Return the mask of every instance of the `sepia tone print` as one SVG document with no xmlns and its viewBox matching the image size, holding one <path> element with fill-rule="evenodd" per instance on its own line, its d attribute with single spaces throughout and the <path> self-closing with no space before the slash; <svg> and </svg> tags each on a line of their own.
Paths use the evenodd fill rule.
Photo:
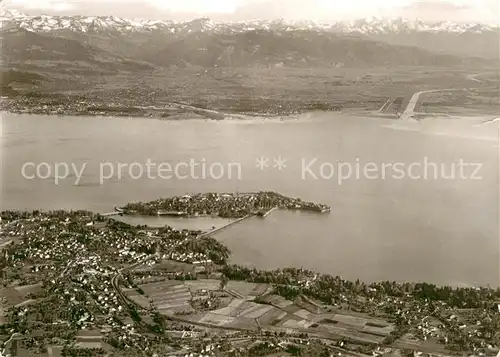
<svg viewBox="0 0 500 357">
<path fill-rule="evenodd" d="M 338 357 L 500 356 L 500 235 L 499 228 L 500 126 L 500 4 L 492 0 L 353 0 L 349 1 L 301 0 L 3 0 L 0 4 L 1 69 L 0 86 L 0 356 L 151 356 L 222 357 L 279 356 Z"/>
</svg>

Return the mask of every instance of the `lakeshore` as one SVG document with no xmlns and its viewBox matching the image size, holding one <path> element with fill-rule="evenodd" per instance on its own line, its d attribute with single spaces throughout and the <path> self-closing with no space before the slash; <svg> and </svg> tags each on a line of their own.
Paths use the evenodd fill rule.
<svg viewBox="0 0 500 357">
<path fill-rule="evenodd" d="M 265 218 L 278 209 L 324 213 L 328 213 L 331 209 L 328 205 L 309 202 L 304 202 L 300 199 L 293 199 L 272 191 L 266 192 L 246 193 L 212 193 L 189 195 L 164 199 L 160 199 L 150 202 L 131 203 L 123 207 L 115 207 L 115 212 L 121 216 L 164 216 L 181 218 L 185 219 L 218 218 L 230 219 L 230 221 L 218 227 L 214 226 L 197 237 L 201 238 L 211 236 L 252 217 L 258 217 Z M 167 206 L 168 210 L 160 209 Z"/>
<path fill-rule="evenodd" d="M 410 131 L 396 130 L 384 126 L 393 121 L 379 119 L 369 120 L 355 116 L 345 118 L 327 113 L 316 113 L 302 120 L 264 123 L 219 121 L 199 121 L 167 122 L 156 120 L 111 118 L 107 119 L 4 114 L 2 118 L 3 175 L 2 209 L 27 210 L 85 209 L 94 212 L 109 212 L 130 202 L 150 202 L 160 197 L 181 196 L 195 192 L 257 192 L 262 188 L 290 196 L 328 204 L 332 214 L 319 214 L 309 211 L 276 210 L 265 219 L 249 219 L 215 235 L 233 250 L 233 263 L 250 264 L 260 269 L 276 269 L 282 266 L 302 266 L 322 273 L 339 274 L 351 280 L 379 281 L 385 279 L 400 281 L 426 281 L 441 285 L 462 286 L 498 286 L 498 245 L 497 192 L 498 148 L 481 137 L 489 135 L 493 141 L 498 138 L 488 125 L 474 126 L 480 121 L 456 120 L 432 120 Z M 421 162 L 424 155 L 437 162 L 456 162 L 461 158 L 467 162 L 483 162 L 480 181 L 458 180 L 368 180 L 352 178 L 339 185 L 336 180 L 301 178 L 300 163 L 302 158 L 320 158 L 312 170 L 317 173 L 321 161 L 354 163 L 357 156 L 365 162 Z M 191 159 L 225 163 L 240 162 L 242 170 L 242 178 L 172 180 L 122 177 L 99 183 L 99 165 L 103 162 L 124 163 L 145 162 L 147 158 L 159 163 L 167 161 L 173 164 Z M 52 179 L 20 179 L 22 165 L 27 162 L 39 163 L 49 156 L 60 162 L 87 166 L 78 185 L 71 176 L 55 185 Z M 207 217 L 193 218 L 154 216 L 124 216 L 132 224 L 171 225 L 178 229 L 209 230 L 232 220 Z M 265 171 L 255 168 L 255 159 L 261 156 L 287 158 L 289 166 L 281 172 L 271 168 Z M 291 141 L 295 145 L 282 145 Z"/>
<path fill-rule="evenodd" d="M 499 27 L 487 25 L 485 16 L 476 23 L 448 21 L 434 24 L 423 19 L 362 19 L 344 22 L 341 10 L 336 22 L 291 20 L 319 8 L 289 3 L 283 18 L 272 20 L 279 7 L 247 3 L 206 8 L 210 17 L 176 22 L 180 9 L 145 6 L 112 9 L 99 3 L 87 9 L 76 3 L 65 9 L 46 4 L 43 16 L 19 12 L 29 4 L 0 4 L 3 49 L 0 79 L 0 357 L 495 357 L 500 357 L 499 147 L 500 133 L 496 118 L 500 109 L 497 45 Z M 412 4 L 394 11 L 427 13 Z M 243 19 L 263 12 L 267 20 Z M 121 18 L 132 11 L 144 20 Z M 454 41 L 466 38 L 467 47 Z"/>
<path fill-rule="evenodd" d="M 140 104 L 136 101 L 131 103 L 120 103 L 120 98 L 114 98 L 111 105 L 102 101 L 102 98 L 88 98 L 84 96 L 69 97 L 51 94 L 53 95 L 4 97 L 0 98 L 0 110 L 15 114 L 33 114 L 40 115 L 118 117 L 154 118 L 164 120 L 204 119 L 209 120 L 223 120 L 227 119 L 238 120 L 251 120 L 257 118 L 268 118 L 285 117 L 315 111 L 325 111 L 340 112 L 344 109 L 349 110 L 355 109 L 362 110 L 366 107 L 362 103 L 358 104 L 354 102 L 343 105 L 313 102 L 307 103 L 286 100 L 274 101 L 270 104 L 241 111 L 230 105 L 226 108 L 211 109 L 182 102 L 166 102 L 160 106 L 150 102 Z M 374 107 L 379 103 L 377 101 Z"/>
<path fill-rule="evenodd" d="M 50 337 L 57 333 L 65 342 L 65 352 L 81 350 L 99 354 L 122 353 L 126 348 L 150 353 L 184 350 L 198 352 L 212 345 L 219 356 L 226 356 L 225 349 L 220 349 L 220 334 L 225 333 L 226 343 L 231 347 L 242 339 L 256 339 L 279 346 L 275 353 L 292 344 L 302 349 L 309 345 L 322 350 L 360 357 L 371 355 L 389 356 L 395 353 L 439 354 L 449 356 L 467 352 L 489 356 L 499 352 L 500 338 L 500 288 L 454 288 L 425 283 L 369 282 L 353 281 L 301 268 L 285 268 L 268 271 L 228 264 L 230 253 L 226 246 L 200 231 L 177 230 L 167 226 L 160 228 L 133 226 L 86 211 L 21 212 L 4 210 L 1 214 L 0 237 L 8 237 L 16 242 L 5 247 L 0 261 L 2 273 L 2 293 L 5 297 L 4 324 L 0 326 L 0 341 L 7 341 L 4 347 L 10 351 L 21 343 L 23 350 L 38 351 L 57 347 L 52 344 Z M 92 331 L 93 338 L 99 341 L 89 345 L 81 342 L 80 330 Z M 31 333 L 40 319 L 45 323 L 43 333 Z M 254 343 L 239 345 L 251 357 Z M 169 330 L 180 330 L 184 333 L 177 339 Z M 202 346 L 196 343 L 200 332 L 205 336 Z M 63 322 L 66 332 L 61 335 L 59 327 Z M 274 198 L 283 196 L 267 192 Z"/>
</svg>

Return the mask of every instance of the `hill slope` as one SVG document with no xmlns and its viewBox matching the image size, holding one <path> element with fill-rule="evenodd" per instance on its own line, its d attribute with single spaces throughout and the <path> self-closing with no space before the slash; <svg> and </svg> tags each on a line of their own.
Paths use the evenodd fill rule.
<svg viewBox="0 0 500 357">
<path fill-rule="evenodd" d="M 53 68 L 57 70 L 76 68 L 85 68 L 97 70 L 113 71 L 118 70 L 128 70 L 130 71 L 148 69 L 151 65 L 128 59 L 124 57 L 84 43 L 79 41 L 49 34 L 41 34 L 17 28 L 11 28 L 0 32 L 0 37 L 2 49 L 1 57 L 3 65 L 8 67 L 25 66 L 39 67 L 47 69 Z"/>
<path fill-rule="evenodd" d="M 168 45 L 162 50 L 145 55 L 145 59 L 160 65 L 183 65 L 188 64 L 206 67 L 219 66 L 244 66 L 277 64 L 289 67 L 314 66 L 333 66 L 408 65 L 452 65 L 462 63 L 463 59 L 445 55 L 437 55 L 415 47 L 389 45 L 384 43 L 362 39 L 351 36 L 303 30 L 283 33 L 267 30 L 257 30 L 242 33 L 228 34 L 200 33 L 193 34 Z"/>
</svg>

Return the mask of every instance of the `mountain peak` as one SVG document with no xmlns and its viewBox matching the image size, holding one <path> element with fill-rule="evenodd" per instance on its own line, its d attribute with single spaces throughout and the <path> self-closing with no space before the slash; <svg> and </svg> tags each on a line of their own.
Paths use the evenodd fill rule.
<svg viewBox="0 0 500 357">
<path fill-rule="evenodd" d="M 0 29 L 22 29 L 32 32 L 66 34 L 80 34 L 104 36 L 108 34 L 114 37 L 122 35 L 129 36 L 134 34 L 166 36 L 171 39 L 194 33 L 231 34 L 253 31 L 271 31 L 279 33 L 298 31 L 306 31 L 352 35 L 399 45 L 416 46 L 439 52 L 448 52 L 443 48 L 453 47 L 450 53 L 468 55 L 473 54 L 483 58 L 482 52 L 489 58 L 498 58 L 498 53 L 494 51 L 498 44 L 498 27 L 477 23 L 461 23 L 449 21 L 433 22 L 425 22 L 418 19 L 369 17 L 355 20 L 335 22 L 297 21 L 281 19 L 269 20 L 257 20 L 230 22 L 215 22 L 206 17 L 184 22 L 176 22 L 169 20 L 133 20 L 112 16 L 53 16 L 47 15 L 27 16 L 17 11 L 0 7 Z M 462 45 L 465 38 L 469 47 Z"/>
<path fill-rule="evenodd" d="M 87 32 L 96 30 L 88 27 L 97 21 L 102 27 L 126 33 L 148 31 L 168 28 L 169 32 L 176 32 L 170 27 L 180 27 L 191 32 L 217 30 L 245 31 L 249 29 L 286 29 L 329 31 L 347 33 L 352 32 L 366 34 L 373 34 L 414 31 L 421 32 L 437 32 L 441 31 L 459 33 L 470 31 L 488 31 L 494 27 L 477 23 L 457 23 L 449 21 L 435 22 L 425 22 L 418 19 L 396 18 L 384 18 L 370 17 L 347 21 L 331 22 L 319 22 L 303 20 L 299 21 L 287 20 L 282 18 L 271 20 L 256 20 L 232 22 L 213 22 L 210 18 L 204 17 L 184 22 L 176 22 L 168 20 L 133 20 L 112 16 L 52 16 L 48 15 L 28 16 L 16 10 L 7 8 L 0 3 L 0 18 L 2 22 L 1 27 L 10 22 L 31 31 L 38 31 L 49 32 L 63 29 Z"/>
<path fill-rule="evenodd" d="M 27 17 L 27 15 L 17 10 L 13 9 L 9 9 L 2 3 L 0 3 L 0 19 L 4 19 L 9 20 L 25 18 Z"/>
</svg>

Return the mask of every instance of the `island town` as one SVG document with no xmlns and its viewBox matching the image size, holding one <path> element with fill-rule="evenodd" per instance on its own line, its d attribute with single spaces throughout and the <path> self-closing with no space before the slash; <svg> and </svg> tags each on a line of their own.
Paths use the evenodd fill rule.
<svg viewBox="0 0 500 357">
<path fill-rule="evenodd" d="M 203 194 L 187 195 L 165 199 L 159 199 L 151 202 L 143 203 L 130 203 L 122 208 L 115 208 L 120 212 L 127 214 L 154 215 L 193 216 L 215 216 L 225 218 L 242 218 L 246 216 L 255 215 L 263 216 L 275 209 L 285 209 L 306 210 L 325 213 L 331 211 L 329 206 L 322 204 L 317 204 L 310 202 L 305 202 L 298 198 L 294 198 L 286 197 L 275 192 L 258 192 L 256 193 L 229 193 L 217 194 L 213 193 Z"/>
<path fill-rule="evenodd" d="M 135 226 L 102 214 L 85 211 L 3 211 L 0 216 L 0 355 L 17 356 L 295 356 L 497 356 L 500 348 L 500 288 L 459 288 L 423 283 L 381 281 L 375 282 L 349 281 L 339 277 L 294 267 L 270 271 L 232 264 L 230 250 L 211 235 L 217 228 L 208 232 L 164 227 Z M 238 221 L 250 216 L 265 217 L 276 209 L 305 210 L 327 215 L 331 207 L 284 196 L 274 192 L 232 194 L 222 193 L 195 194 L 129 204 L 116 208 L 116 214 L 141 215 L 218 216 Z"/>
</svg>

